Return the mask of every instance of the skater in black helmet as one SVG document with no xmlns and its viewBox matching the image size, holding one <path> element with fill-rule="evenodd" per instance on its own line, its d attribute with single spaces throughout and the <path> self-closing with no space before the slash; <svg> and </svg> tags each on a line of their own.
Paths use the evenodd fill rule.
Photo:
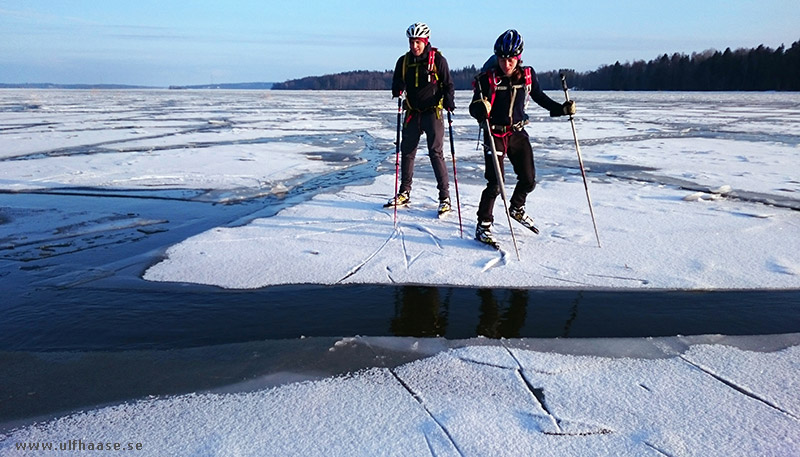
<svg viewBox="0 0 800 457">
<path fill-rule="evenodd" d="M 402 131 L 401 150 L 401 182 L 398 194 L 384 206 L 402 206 L 409 203 L 413 177 L 415 156 L 422 133 L 425 133 L 430 159 L 437 182 L 439 206 L 438 210 L 440 215 L 450 211 L 449 178 L 443 154 L 444 125 L 442 119 L 442 110 L 453 111 L 455 107 L 454 102 L 454 89 L 447 61 L 443 55 L 429 43 L 430 30 L 426 24 L 417 22 L 411 25 L 406 32 L 409 42 L 409 52 L 399 58 L 395 67 L 392 85 L 392 96 L 398 97 L 405 93 L 404 116 Z"/>
<path fill-rule="evenodd" d="M 523 39 L 516 30 L 508 30 L 497 38 L 494 46 L 495 62 L 487 62 L 486 68 L 476 78 L 474 94 L 469 109 L 470 115 L 483 125 L 488 117 L 491 130 L 491 138 L 484 133 L 484 145 L 486 166 L 485 177 L 488 183 L 482 193 L 477 215 L 476 239 L 487 244 L 496 245 L 491 232 L 494 202 L 500 193 L 499 181 L 496 175 L 489 141 L 493 141 L 498 155 L 501 174 L 504 170 L 504 159 L 507 155 L 517 177 L 517 182 L 509 203 L 510 216 L 532 231 L 538 233 L 533 220 L 524 212 L 527 195 L 535 188 L 535 170 L 532 149 L 528 135 L 524 128 L 528 121 L 525 112 L 529 96 L 540 106 L 549 111 L 551 116 L 575 114 L 575 105 L 573 101 L 559 103 L 553 100 L 542 91 L 533 68 L 522 65 Z"/>
</svg>

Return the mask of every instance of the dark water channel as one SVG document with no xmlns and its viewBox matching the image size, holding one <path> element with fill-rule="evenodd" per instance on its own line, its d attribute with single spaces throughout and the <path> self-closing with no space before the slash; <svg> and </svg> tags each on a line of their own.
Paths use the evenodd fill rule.
<svg viewBox="0 0 800 457">
<path fill-rule="evenodd" d="M 65 189 L 43 193 L 0 193 L 0 208 L 10 214 L 28 211 L 70 212 L 113 213 L 160 222 L 151 226 L 125 228 L 98 235 L 3 245 L 0 251 L 0 283 L 3 297 L 0 301 L 0 351 L 73 351 L 181 348 L 307 336 L 443 336 L 448 338 L 489 337 L 636 337 L 702 334 L 726 334 L 737 335 L 800 332 L 800 291 L 727 291 L 705 292 L 661 291 L 475 289 L 471 288 L 355 285 L 339 286 L 298 285 L 239 291 L 196 285 L 146 282 L 140 278 L 145 269 L 159 258 L 167 247 L 195 234 L 218 226 L 237 225 L 254 218 L 269 216 L 320 191 L 374 176 L 376 163 L 386 155 L 377 151 L 361 165 L 300 181 L 286 195 L 261 197 L 232 204 L 217 204 L 194 200 L 192 191 L 99 191 L 95 189 Z"/>
<path fill-rule="evenodd" d="M 484 289 L 406 286 L 282 286 L 250 291 L 228 291 L 202 286 L 137 284 L 133 279 L 126 281 L 96 281 L 89 285 L 66 288 L 43 288 L 27 295 L 12 306 L 3 305 L 5 317 L 0 325 L 0 349 L 14 351 L 169 349 L 310 336 L 376 335 L 463 338 L 480 335 L 488 337 L 640 337 L 703 334 L 744 335 L 800 332 L 798 313 L 800 294 L 796 291 L 740 291 L 714 292 Z"/>
</svg>

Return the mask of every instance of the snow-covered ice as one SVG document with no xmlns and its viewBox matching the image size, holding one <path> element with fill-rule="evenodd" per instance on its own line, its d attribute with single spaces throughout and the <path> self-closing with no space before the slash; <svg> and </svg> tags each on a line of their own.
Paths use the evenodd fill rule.
<svg viewBox="0 0 800 457">
<path fill-rule="evenodd" d="M 143 443 L 139 455 L 336 456 L 589 456 L 792 456 L 800 452 L 800 404 L 797 397 L 800 350 L 798 335 L 778 337 L 704 337 L 637 340 L 470 340 L 443 344 L 436 340 L 345 338 L 330 345 L 328 355 L 368 350 L 374 357 L 363 369 L 348 374 L 260 389 L 246 389 L 231 393 L 217 391 L 139 400 L 87 411 L 20 428 L 0 437 L 0 455 L 41 455 L 42 450 L 21 450 L 18 446 L 34 444 L 54 446 L 48 455 L 76 455 L 75 451 L 58 451 L 71 443 Z M 395 366 L 386 355 L 403 351 L 420 359 Z"/>
<path fill-rule="evenodd" d="M 495 228 L 504 250 L 499 253 L 472 240 L 477 202 L 483 186 L 481 151 L 476 150 L 477 125 L 465 114 L 469 93 L 458 93 L 454 123 L 463 233 L 455 210 L 445 219 L 436 219 L 435 185 L 424 150 L 418 156 L 412 205 L 396 215 L 381 206 L 394 193 L 394 103 L 382 92 L 18 91 L 0 91 L 0 189 L 6 192 L 125 191 L 133 194 L 162 191 L 177 199 L 226 202 L 287 193 L 315 175 L 375 164 L 370 172 L 314 192 L 312 197 L 268 217 L 247 218 L 237 226 L 215 227 L 172 246 L 143 274 L 146 281 L 203 283 L 235 290 L 281 284 L 421 284 L 484 287 L 654 289 L 800 289 L 800 159 L 800 95 L 776 93 L 576 93 L 578 130 L 602 247 L 596 243 L 568 122 L 531 107 L 530 134 L 537 160 L 538 184 L 526 206 L 541 228 L 540 236 L 514 226 L 521 260 L 517 260 L 499 198 Z M 256 378 L 211 391 L 144 398 L 70 414 L 4 431 L 0 438 L 0 455 L 41 455 L 41 451 L 20 451 L 18 443 L 143 442 L 143 455 L 460 455 L 659 456 L 800 455 L 800 436 L 797 373 L 800 363 L 797 335 L 751 339 L 714 336 L 637 340 L 585 340 L 576 352 L 569 340 L 474 340 L 462 342 L 347 337 L 330 346 L 331 354 L 358 347 L 375 353 L 375 362 L 353 372 L 267 387 Z M 164 221 L 117 213 L 89 214 L 69 207 L 60 211 L 58 221 L 33 208 L 0 208 L 0 238 L 9 252 L 36 239 L 69 239 L 73 233 L 113 233 L 120 228 L 159 230 Z M 409 353 L 436 344 L 444 347 L 393 365 L 383 364 L 387 345 Z"/>
<path fill-rule="evenodd" d="M 435 185 L 419 182 L 415 188 L 418 198 L 412 208 L 399 210 L 397 230 L 393 229 L 393 212 L 379 207 L 383 189 L 392 188 L 393 177 L 384 175 L 369 185 L 349 186 L 334 194 L 323 194 L 270 218 L 257 220 L 243 227 L 213 229 L 169 249 L 165 260 L 146 271 L 146 280 L 197 282 L 235 288 L 250 288 L 289 283 L 378 283 L 443 284 L 465 286 L 662 288 L 679 289 L 788 288 L 800 287 L 800 263 L 790 252 L 800 252 L 800 229 L 797 211 L 768 207 L 758 204 L 721 200 L 686 201 L 694 192 L 663 186 L 624 182 L 596 183 L 592 188 L 602 246 L 597 248 L 580 178 L 541 183 L 527 209 L 534 215 L 542 214 L 538 237 L 515 226 L 521 261 L 516 260 L 504 217 L 497 217 L 495 226 L 505 252 L 499 253 L 472 240 L 475 212 L 481 188 L 476 185 L 460 185 L 465 238 L 461 238 L 456 213 L 443 222 L 436 219 Z"/>
<path fill-rule="evenodd" d="M 200 95 L 169 92 L 84 92 L 76 99 L 68 92 L 28 92 L 6 91 L 1 118 L 4 126 L 0 151 L 1 158 L 0 187 L 12 191 L 90 187 L 104 189 L 153 189 L 242 190 L 240 198 L 284 192 L 286 182 L 295 177 L 352 165 L 360 151 L 346 135 L 380 125 L 376 119 L 339 118 L 336 114 L 317 115 L 306 105 L 313 100 L 276 97 L 261 93 L 242 96 L 228 94 L 210 99 Z M 321 132 L 333 146 L 314 140 Z M 321 155 L 336 157 L 323 162 Z"/>
<path fill-rule="evenodd" d="M 399 210 L 396 225 L 392 211 L 381 207 L 394 191 L 395 109 L 384 93 L 222 92 L 218 93 L 162 91 L 88 92 L 76 98 L 69 92 L 6 91 L 2 119 L 5 130 L 1 138 L 0 187 L 10 191 L 74 188 L 113 189 L 185 189 L 203 193 L 192 198 L 224 201 L 286 192 L 308 176 L 365 163 L 377 155 L 378 176 L 347 183 L 276 214 L 238 227 L 215 228 L 169 248 L 163 261 L 146 270 L 145 280 L 210 284 L 228 288 L 256 288 L 279 284 L 401 283 L 468 286 L 687 289 L 788 289 L 800 287 L 800 226 L 798 219 L 800 177 L 800 98 L 795 94 L 755 93 L 674 94 L 630 93 L 576 93 L 580 110 L 577 122 L 602 248 L 597 247 L 568 122 L 532 107 L 529 130 L 537 159 L 538 185 L 526 204 L 543 233 L 537 236 L 514 225 L 521 261 L 517 260 L 500 198 L 497 203 L 495 230 L 504 250 L 496 253 L 472 241 L 476 208 L 482 186 L 482 152 L 476 149 L 477 124 L 459 109 L 454 124 L 463 237 L 455 210 L 444 221 L 435 218 L 435 188 L 425 151 L 419 152 L 412 207 Z M 469 93 L 457 94 L 458 106 L 467 106 Z M 456 204 L 455 187 L 451 182 L 451 197 Z"/>
<path fill-rule="evenodd" d="M 514 227 L 521 259 L 517 261 L 500 198 L 497 203 L 495 230 L 505 249 L 499 254 L 473 242 L 475 215 L 481 191 L 481 153 L 474 150 L 475 124 L 462 117 L 457 124 L 457 160 L 462 168 L 459 189 L 464 237 L 455 211 L 445 220 L 435 219 L 435 181 L 417 174 L 411 208 L 399 210 L 395 227 L 393 212 L 380 206 L 394 191 L 393 156 L 390 149 L 381 174 L 371 182 L 354 184 L 285 210 L 274 217 L 256 220 L 246 226 L 208 231 L 169 249 L 165 260 L 146 271 L 147 280 L 193 282 L 232 288 L 251 288 L 290 283 L 388 283 L 504 287 L 572 287 L 680 289 L 798 288 L 800 263 L 791 253 L 800 251 L 797 196 L 800 191 L 798 149 L 798 100 L 796 95 L 757 94 L 719 94 L 671 99 L 642 93 L 619 107 L 606 95 L 580 94 L 589 100 L 582 106 L 578 132 L 587 136 L 582 152 L 590 168 L 607 170 L 602 175 L 590 175 L 589 182 L 602 248 L 597 246 L 569 129 L 564 120 L 537 116 L 529 129 L 540 169 L 538 188 L 529 197 L 527 209 L 539 223 L 542 235 L 535 236 L 518 225 Z M 391 124 L 368 132 L 376 138 L 391 138 Z M 761 127 L 778 123 L 785 127 L 780 134 L 762 134 Z M 742 103 L 752 103 L 754 114 L 733 110 Z M 417 169 L 430 168 L 421 152 Z M 549 167 L 567 167 L 556 173 Z"/>
</svg>

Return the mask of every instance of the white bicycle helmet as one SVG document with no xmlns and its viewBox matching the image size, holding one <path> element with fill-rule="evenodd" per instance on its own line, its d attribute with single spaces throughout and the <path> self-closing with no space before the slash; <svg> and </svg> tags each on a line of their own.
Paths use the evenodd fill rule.
<svg viewBox="0 0 800 457">
<path fill-rule="evenodd" d="M 408 38 L 430 38 L 430 30 L 426 23 L 418 22 L 413 24 L 407 29 L 406 34 Z"/>
</svg>

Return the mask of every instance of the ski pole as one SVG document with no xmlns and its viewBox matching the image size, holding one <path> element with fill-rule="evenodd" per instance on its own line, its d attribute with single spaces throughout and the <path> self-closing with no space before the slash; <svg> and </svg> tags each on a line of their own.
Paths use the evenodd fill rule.
<svg viewBox="0 0 800 457">
<path fill-rule="evenodd" d="M 400 157 L 401 126 L 402 108 L 402 96 L 398 96 L 397 128 L 396 139 L 396 158 L 395 189 L 394 196 L 395 200 L 394 209 L 394 225 L 397 229 L 397 206 L 398 184 L 399 179 Z"/>
<path fill-rule="evenodd" d="M 458 187 L 456 163 L 452 122 L 451 112 L 449 110 L 447 113 L 448 118 L 450 143 L 452 160 L 453 164 L 453 171 L 455 186 L 458 213 L 459 221 L 459 225 L 461 238 L 463 238 L 463 229 L 461 213 L 459 192 Z"/>
<path fill-rule="evenodd" d="M 582 159 L 573 115 L 570 113 L 569 118 L 573 134 L 580 169 L 582 176 L 589 209 L 592 220 L 597 242 L 599 249 L 601 246 L 597 226 L 590 196 L 587 181 L 584 165 Z M 565 74 L 561 73 L 560 75 L 563 89 L 567 101 L 570 101 Z"/>
<path fill-rule="evenodd" d="M 502 173 L 500 167 L 493 135 L 491 132 L 491 126 L 489 121 L 488 112 L 487 117 L 482 127 L 485 131 L 486 137 L 489 143 L 493 160 L 493 164 L 504 206 L 504 208 L 517 258 L 517 260 L 521 260 L 520 257 L 514 232 L 511 220 Z M 479 80 L 477 81 L 477 86 L 480 99 L 483 99 Z"/>
</svg>

